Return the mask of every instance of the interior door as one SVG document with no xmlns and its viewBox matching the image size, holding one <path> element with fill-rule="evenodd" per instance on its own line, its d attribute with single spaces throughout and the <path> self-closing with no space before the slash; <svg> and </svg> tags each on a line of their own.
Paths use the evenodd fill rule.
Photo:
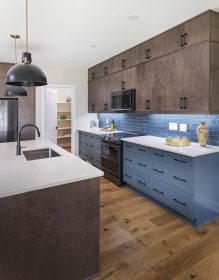
<svg viewBox="0 0 219 280">
<path fill-rule="evenodd" d="M 57 144 L 57 90 L 55 89 L 48 88 L 46 89 L 45 100 L 44 116 L 45 124 L 45 138 L 56 144 Z"/>
</svg>

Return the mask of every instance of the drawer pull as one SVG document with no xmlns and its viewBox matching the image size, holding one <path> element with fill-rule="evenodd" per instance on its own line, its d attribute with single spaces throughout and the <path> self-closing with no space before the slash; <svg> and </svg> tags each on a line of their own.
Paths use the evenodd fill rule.
<svg viewBox="0 0 219 280">
<path fill-rule="evenodd" d="M 180 181 L 185 182 L 187 181 L 184 179 L 182 179 L 176 176 L 173 177 L 173 178 Z"/>
<path fill-rule="evenodd" d="M 146 165 L 141 163 L 139 163 L 137 164 L 143 167 L 146 167 Z"/>
<path fill-rule="evenodd" d="M 129 145 L 126 144 L 125 147 L 132 149 L 133 147 Z"/>
<path fill-rule="evenodd" d="M 130 176 L 127 174 L 125 174 L 125 176 L 131 179 L 132 179 L 132 176 Z"/>
<path fill-rule="evenodd" d="M 160 194 L 164 195 L 165 194 L 161 191 L 158 191 L 155 187 L 153 190 Z"/>
<path fill-rule="evenodd" d="M 143 181 L 138 180 L 138 184 L 139 183 L 145 186 L 146 186 L 146 183 L 142 182 Z"/>
<path fill-rule="evenodd" d="M 153 154 L 160 157 L 164 157 L 164 155 L 162 154 L 155 153 Z"/>
<path fill-rule="evenodd" d="M 138 151 L 145 152 L 147 152 L 145 150 L 138 148 Z"/>
<path fill-rule="evenodd" d="M 186 161 L 177 159 L 178 158 L 174 158 L 174 161 L 182 163 L 186 163 Z"/>
<path fill-rule="evenodd" d="M 86 143 L 84 144 L 88 146 L 90 144 Z"/>
<path fill-rule="evenodd" d="M 127 158 L 124 159 L 130 162 L 132 162 L 132 160 Z"/>
<path fill-rule="evenodd" d="M 186 206 L 186 203 L 181 202 L 175 198 L 173 200 L 178 203 L 184 206 Z"/>
<path fill-rule="evenodd" d="M 164 171 L 163 171 L 156 169 L 152 169 L 155 171 L 159 173 L 164 174 Z"/>
<path fill-rule="evenodd" d="M 90 147 L 94 148 L 95 146 L 92 144 L 90 144 Z"/>
</svg>

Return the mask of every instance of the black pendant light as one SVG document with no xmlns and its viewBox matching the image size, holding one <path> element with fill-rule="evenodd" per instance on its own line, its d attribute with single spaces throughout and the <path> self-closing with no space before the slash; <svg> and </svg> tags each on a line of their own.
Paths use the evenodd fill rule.
<svg viewBox="0 0 219 280">
<path fill-rule="evenodd" d="M 24 87 L 12 86 L 8 86 L 5 91 L 5 96 L 10 97 L 18 96 L 20 97 L 27 96 L 27 92 L 25 88 Z M 14 42 L 15 56 L 15 64 L 17 64 L 17 39 L 21 38 L 19 37 L 21 36 L 15 33 L 14 33 L 9 36 L 12 38 L 13 38 L 15 43 Z"/>
<path fill-rule="evenodd" d="M 14 86 L 42 86 L 47 85 L 47 79 L 44 73 L 41 69 L 41 68 L 35 65 L 31 64 L 32 63 L 31 54 L 28 49 L 28 0 L 26 0 L 26 50 L 22 55 L 22 64 L 18 64 L 13 66 L 8 72 L 6 78 L 6 84 Z"/>
</svg>

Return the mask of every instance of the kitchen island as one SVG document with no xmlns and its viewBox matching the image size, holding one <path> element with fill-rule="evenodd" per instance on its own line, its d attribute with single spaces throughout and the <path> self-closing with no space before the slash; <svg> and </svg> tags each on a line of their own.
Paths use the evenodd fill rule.
<svg viewBox="0 0 219 280">
<path fill-rule="evenodd" d="M 39 139 L 35 141 L 25 141 L 21 143 L 23 147 L 22 151 L 35 150 L 47 148 L 51 148 L 61 156 L 28 161 L 24 155 L 16 156 L 16 143 L 6 143 L 0 144 L 0 279 L 9 280 L 28 280 L 51 279 L 55 280 L 66 279 L 73 280 L 88 279 L 99 273 L 99 177 L 103 176 L 103 172 L 81 160 L 77 157 L 48 141 Z"/>
</svg>

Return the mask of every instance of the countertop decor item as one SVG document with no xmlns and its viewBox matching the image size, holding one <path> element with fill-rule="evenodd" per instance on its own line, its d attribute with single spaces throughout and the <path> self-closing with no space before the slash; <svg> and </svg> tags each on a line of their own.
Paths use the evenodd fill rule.
<svg viewBox="0 0 219 280">
<path fill-rule="evenodd" d="M 170 137 L 166 139 L 166 145 L 180 147 L 190 146 L 191 144 L 190 140 L 186 137 Z"/>
<path fill-rule="evenodd" d="M 102 128 L 99 130 L 106 132 L 117 131 L 117 129 L 115 128 L 113 129 L 109 127 L 110 128 Z"/>
<path fill-rule="evenodd" d="M 67 103 L 69 103 L 73 100 L 72 99 L 71 97 L 67 97 L 66 100 Z"/>
<path fill-rule="evenodd" d="M 20 96 L 27 96 L 27 92 L 25 88 L 24 87 L 12 86 L 8 86 L 5 91 L 4 95 L 8 97 L 18 96 L 22 97 Z M 14 33 L 9 36 L 14 39 L 15 56 L 15 66 L 17 63 L 17 39 L 21 38 L 20 37 L 20 35 L 16 33 Z"/>
<path fill-rule="evenodd" d="M 31 54 L 29 51 L 28 42 L 28 0 L 26 0 L 26 49 L 22 54 L 22 62 L 21 64 L 17 64 L 10 68 L 6 76 L 6 80 L 5 83 L 12 86 L 42 86 L 47 85 L 47 79 L 45 74 L 41 69 L 41 68 L 35 65 L 31 64 L 32 61 Z"/>
<path fill-rule="evenodd" d="M 198 141 L 201 147 L 206 147 L 209 133 L 209 131 L 208 127 L 207 127 L 205 122 L 201 122 L 201 123 L 198 127 L 196 131 L 197 133 Z"/>
</svg>

